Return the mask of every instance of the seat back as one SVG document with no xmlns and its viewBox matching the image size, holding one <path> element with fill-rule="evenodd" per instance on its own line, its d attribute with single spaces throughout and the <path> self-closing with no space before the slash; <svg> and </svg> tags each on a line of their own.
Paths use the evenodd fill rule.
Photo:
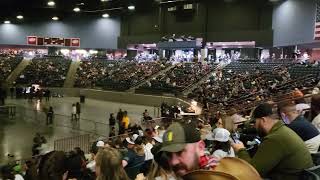
<svg viewBox="0 0 320 180">
<path fill-rule="evenodd" d="M 317 152 L 319 153 L 311 154 L 315 167 L 316 166 L 320 165 L 320 152 Z"/>
<path fill-rule="evenodd" d="M 314 167 L 307 169 L 305 169 L 302 173 L 300 178 L 304 180 L 320 180 L 320 166 L 314 166 Z"/>
</svg>

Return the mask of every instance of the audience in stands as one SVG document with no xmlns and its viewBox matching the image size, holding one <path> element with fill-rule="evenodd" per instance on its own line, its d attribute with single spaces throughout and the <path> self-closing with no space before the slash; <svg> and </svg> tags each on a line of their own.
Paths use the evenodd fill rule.
<svg viewBox="0 0 320 180">
<path fill-rule="evenodd" d="M 169 65 L 163 63 L 159 61 L 151 62 L 147 62 L 127 61 L 118 62 L 110 61 L 87 61 L 82 63 L 78 69 L 77 74 L 76 82 L 75 87 L 101 87 L 109 89 L 125 90 L 152 76 L 154 74 L 166 68 Z"/>
<path fill-rule="evenodd" d="M 0 78 L 0 82 L 6 80 L 6 79 L 18 65 L 22 60 L 22 57 L 16 56 L 18 57 L 12 56 L 14 57 L 6 56 L 4 57 L 0 57 L 0 74 L 1 74 Z"/>
<path fill-rule="evenodd" d="M 71 60 L 69 60 L 55 57 L 53 58 L 36 58 L 32 60 L 31 64 L 28 65 L 20 75 L 17 80 L 17 84 L 24 85 L 38 84 L 42 87 L 62 87 L 66 78 L 67 73 L 70 65 L 71 64 Z"/>
<path fill-rule="evenodd" d="M 215 65 L 210 64 L 192 63 L 183 63 L 181 64 L 177 64 L 175 67 L 164 74 L 161 74 L 155 78 L 150 81 L 147 82 L 141 89 L 161 91 L 168 92 L 172 92 L 174 93 L 183 91 L 185 88 L 197 82 L 210 72 L 215 68 Z"/>
<path fill-rule="evenodd" d="M 269 63 L 259 64 L 231 63 L 224 68 L 223 72 L 219 69 L 215 72 L 213 72 L 209 80 L 201 84 L 199 88 L 196 89 L 187 96 L 190 98 L 194 98 L 205 106 L 209 101 L 214 108 L 230 108 L 235 104 L 243 106 L 251 106 L 256 103 L 266 100 L 277 94 L 284 94 L 289 92 L 297 87 L 313 87 L 316 82 L 317 83 L 319 67 L 312 67 L 308 66 L 304 67 L 294 68 L 295 66 L 288 68 L 289 64 Z M 296 78 L 296 80 L 291 80 L 291 78 Z"/>
<path fill-rule="evenodd" d="M 244 72 L 241 68 L 222 70 L 214 71 L 209 81 L 202 83 L 198 89 L 191 95 L 204 104 L 208 102 L 217 104 L 213 112 L 209 104 L 205 109 L 205 113 L 198 118 L 188 118 L 179 119 L 179 113 L 185 110 L 177 105 L 172 106 L 164 103 L 160 106 L 163 119 L 159 124 L 148 125 L 144 131 L 141 126 L 130 122 L 127 111 L 119 110 L 116 117 L 110 114 L 109 123 L 111 129 L 108 140 L 94 142 L 90 151 L 90 158 L 86 157 L 80 148 L 76 148 L 70 152 L 53 151 L 45 154 L 41 152 L 43 144 L 47 141 L 39 134 L 34 138 L 33 155 L 43 155 L 33 159 L 40 162 L 27 161 L 25 179 L 37 180 L 61 179 L 68 179 L 103 180 L 116 179 L 120 180 L 135 179 L 175 180 L 200 169 L 215 172 L 219 171 L 239 179 L 259 179 L 256 169 L 263 178 L 296 180 L 303 170 L 313 166 L 310 153 L 317 153 L 320 145 L 319 124 L 320 105 L 319 95 L 313 95 L 311 105 L 311 123 L 306 120 L 304 111 L 308 111 L 307 103 L 300 101 L 285 103 L 278 103 L 288 98 L 288 94 L 282 95 L 283 92 L 290 92 L 290 98 L 303 97 L 305 92 L 301 90 L 303 86 L 313 87 L 315 79 L 313 75 L 310 82 L 303 78 L 301 82 L 293 80 L 296 76 L 289 65 L 271 64 L 263 66 L 259 66 Z M 82 63 L 79 68 L 76 86 L 81 87 L 109 86 L 116 87 L 111 84 L 121 84 L 129 88 L 163 69 L 168 66 L 159 62 L 146 63 L 128 62 L 91 61 Z M 186 63 L 178 65 L 159 77 L 150 81 L 147 86 L 173 89 L 181 91 L 186 87 L 197 82 L 216 68 L 216 66 L 197 63 Z M 22 179 L 21 172 L 14 171 L 10 167 L 2 169 L 2 176 L 8 179 Z M 236 106 L 244 109 L 246 105 L 257 106 L 252 113 L 255 129 L 242 115 L 249 115 L 251 109 L 240 112 Z M 249 168 L 242 172 L 250 174 L 248 169 L 254 174 L 248 178 L 238 174 L 243 167 Z M 73 115 L 76 119 L 80 118 L 80 109 L 74 104 Z M 274 104 L 278 104 L 278 114 L 270 104 L 262 103 L 272 99 Z M 38 99 L 42 99 L 39 91 L 33 86 L 31 100 L 38 92 Z M 152 120 L 146 109 L 142 116 L 143 120 Z M 268 74 L 264 72 L 274 68 L 274 73 Z M 116 137 L 116 130 L 118 123 L 119 131 Z M 260 144 L 258 135 L 264 140 Z M 50 66 L 56 66 L 48 60 Z M 32 64 L 43 65 L 32 61 Z M 46 90 L 41 93 L 46 95 Z"/>
<path fill-rule="evenodd" d="M 109 76 L 109 74 L 113 73 L 114 69 L 120 68 L 119 67 L 121 62 L 115 61 L 93 60 L 95 61 L 82 61 L 79 68 L 77 70 L 76 78 L 75 87 L 93 87 L 101 85 L 103 83 L 99 82 L 104 78 L 102 77 Z"/>
</svg>

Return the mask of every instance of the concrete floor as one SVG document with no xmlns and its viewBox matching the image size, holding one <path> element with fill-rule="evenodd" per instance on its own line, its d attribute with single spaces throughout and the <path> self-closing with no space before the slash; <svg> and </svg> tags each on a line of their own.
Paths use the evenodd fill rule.
<svg viewBox="0 0 320 180">
<path fill-rule="evenodd" d="M 48 141 L 48 151 L 53 149 L 54 140 L 89 133 L 107 137 L 109 133 L 108 119 L 110 112 L 116 114 L 120 108 L 128 111 L 131 122 L 139 124 L 143 112 L 146 108 L 151 116 L 156 117 L 155 108 L 153 107 L 102 101 L 90 99 L 86 99 L 85 103 L 81 105 L 81 119 L 79 123 L 71 122 L 71 114 L 72 104 L 78 102 L 80 98 L 63 97 L 65 98 L 54 98 L 47 102 L 44 101 L 40 103 L 36 101 L 30 102 L 24 99 L 17 100 L 13 99 L 7 99 L 6 104 L 13 104 L 17 106 L 17 112 L 16 117 L 12 119 L 6 118 L 0 118 L 0 164 L 6 163 L 6 162 L 18 159 L 31 157 L 32 142 L 34 135 L 38 132 L 45 136 Z M 49 106 L 53 107 L 55 113 L 54 124 L 53 126 L 46 126 L 45 117 L 45 113 L 40 111 Z M 9 158 L 7 154 L 13 154 L 15 158 Z"/>
</svg>

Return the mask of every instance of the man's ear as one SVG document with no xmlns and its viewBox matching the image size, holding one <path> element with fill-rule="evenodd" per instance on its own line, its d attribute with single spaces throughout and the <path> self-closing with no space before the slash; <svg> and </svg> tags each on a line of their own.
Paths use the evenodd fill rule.
<svg viewBox="0 0 320 180">
<path fill-rule="evenodd" d="M 264 124 L 265 123 L 267 122 L 267 118 L 266 117 L 262 117 L 261 120 Z"/>
<path fill-rule="evenodd" d="M 197 147 L 199 151 L 199 155 L 202 156 L 206 155 L 205 154 L 205 144 L 203 140 L 201 140 L 197 143 Z"/>
</svg>

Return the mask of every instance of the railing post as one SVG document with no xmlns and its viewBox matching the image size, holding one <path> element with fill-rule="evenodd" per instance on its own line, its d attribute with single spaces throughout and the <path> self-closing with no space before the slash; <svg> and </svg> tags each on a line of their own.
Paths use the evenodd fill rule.
<svg viewBox="0 0 320 180">
<path fill-rule="evenodd" d="M 98 135 L 97 130 L 97 124 L 98 123 L 94 122 L 94 133 L 96 137 Z"/>
</svg>

